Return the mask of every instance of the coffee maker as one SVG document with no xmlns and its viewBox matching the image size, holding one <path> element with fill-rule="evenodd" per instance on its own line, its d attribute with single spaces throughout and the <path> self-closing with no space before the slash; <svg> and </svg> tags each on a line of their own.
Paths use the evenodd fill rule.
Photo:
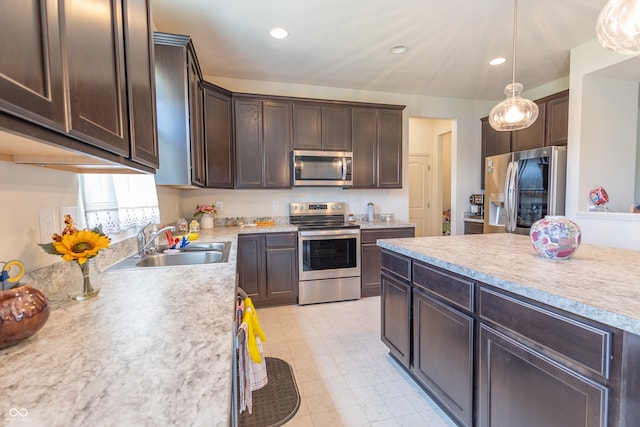
<svg viewBox="0 0 640 427">
<path fill-rule="evenodd" d="M 470 207 L 470 213 L 471 217 L 480 218 L 484 218 L 484 194 L 472 194 L 469 199 Z"/>
</svg>

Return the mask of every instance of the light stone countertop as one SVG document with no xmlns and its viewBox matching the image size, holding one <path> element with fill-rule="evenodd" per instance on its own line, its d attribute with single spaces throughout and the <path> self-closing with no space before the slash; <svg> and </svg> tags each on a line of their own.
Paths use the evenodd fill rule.
<svg viewBox="0 0 640 427">
<path fill-rule="evenodd" d="M 24 421 L 35 425 L 60 426 L 186 425 L 201 426 L 227 426 L 229 422 L 234 328 L 235 277 L 238 227 L 201 230 L 199 241 L 232 241 L 229 263 L 106 271 L 101 275 L 101 291 L 97 298 L 82 302 L 69 302 L 52 310 L 48 322 L 33 336 L 15 346 L 0 350 L 1 383 L 0 426 Z"/>
<path fill-rule="evenodd" d="M 466 222 L 480 223 L 482 224 L 484 223 L 484 219 L 480 218 L 466 217 L 464 217 L 463 221 Z"/>
<path fill-rule="evenodd" d="M 415 224 L 411 223 L 404 222 L 398 221 L 375 221 L 371 222 L 365 221 L 358 221 L 356 222 L 360 227 L 362 229 L 374 229 L 397 228 L 415 228 Z"/>
<path fill-rule="evenodd" d="M 48 322 L 33 336 L 17 345 L 0 350 L 1 382 L 0 425 L 18 422 L 28 422 L 34 425 L 63 426 L 180 425 L 227 426 L 229 421 L 234 328 L 234 311 L 237 235 L 251 233 L 296 232 L 298 227 L 287 224 L 278 224 L 269 227 L 217 227 L 211 230 L 201 230 L 198 242 L 232 241 L 230 256 L 227 263 L 104 271 L 101 277 L 101 291 L 97 298 L 79 303 L 62 300 L 53 304 Z M 31 282 L 62 278 L 69 272 L 78 273 L 68 262 L 31 274 Z M 415 225 L 393 222 L 365 223 L 362 228 L 384 228 Z"/>
<path fill-rule="evenodd" d="M 532 246 L 528 236 L 509 234 L 478 234 L 474 235 L 377 240 L 378 246 L 388 249 L 482 282 L 635 334 L 640 334 L 640 252 L 586 244 L 582 244 L 569 260 L 550 260 L 538 256 Z"/>
<path fill-rule="evenodd" d="M 289 232 L 297 232 L 299 228 L 295 225 L 287 224 L 276 224 L 272 226 L 247 226 L 247 225 L 239 227 L 230 227 L 230 229 L 235 229 L 238 234 L 268 233 Z"/>
</svg>

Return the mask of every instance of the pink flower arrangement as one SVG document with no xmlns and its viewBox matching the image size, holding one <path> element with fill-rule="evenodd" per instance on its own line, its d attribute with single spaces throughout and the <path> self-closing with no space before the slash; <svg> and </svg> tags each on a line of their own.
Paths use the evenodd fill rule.
<svg viewBox="0 0 640 427">
<path fill-rule="evenodd" d="M 215 216 L 217 213 L 217 211 L 214 205 L 215 204 L 200 204 L 196 206 L 196 210 L 194 212 L 194 216 L 195 218 L 199 218 L 204 214 L 209 214 Z"/>
</svg>

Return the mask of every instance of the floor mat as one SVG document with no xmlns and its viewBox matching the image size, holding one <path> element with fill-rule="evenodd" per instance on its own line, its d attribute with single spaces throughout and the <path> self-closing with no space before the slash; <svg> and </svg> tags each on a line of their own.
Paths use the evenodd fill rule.
<svg viewBox="0 0 640 427">
<path fill-rule="evenodd" d="M 300 397 L 291 366 L 285 361 L 279 358 L 265 357 L 268 380 L 268 385 L 252 393 L 252 414 L 246 410 L 240 414 L 238 422 L 240 427 L 274 427 L 283 425 L 295 415 L 300 405 Z"/>
</svg>

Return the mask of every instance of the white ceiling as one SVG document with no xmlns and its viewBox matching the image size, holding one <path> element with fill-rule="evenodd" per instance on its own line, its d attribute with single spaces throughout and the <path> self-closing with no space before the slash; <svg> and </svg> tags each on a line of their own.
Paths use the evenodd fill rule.
<svg viewBox="0 0 640 427">
<path fill-rule="evenodd" d="M 505 85 L 511 82 L 513 22 L 513 0 L 174 0 L 151 0 L 154 23 L 158 31 L 186 34 L 193 38 L 203 75 L 344 88 L 460 98 L 494 100 L 501 99 Z M 519 4 L 516 78 L 527 90 L 568 75 L 570 49 L 594 38 L 596 18 L 607 0 L 521 0 Z M 285 27 L 291 35 L 285 40 L 273 40 L 268 33 L 275 26 Z M 396 44 L 405 44 L 410 48 L 404 55 L 392 55 L 388 50 Z M 504 56 L 509 60 L 501 66 L 490 67 L 488 61 L 497 56 Z"/>
</svg>

